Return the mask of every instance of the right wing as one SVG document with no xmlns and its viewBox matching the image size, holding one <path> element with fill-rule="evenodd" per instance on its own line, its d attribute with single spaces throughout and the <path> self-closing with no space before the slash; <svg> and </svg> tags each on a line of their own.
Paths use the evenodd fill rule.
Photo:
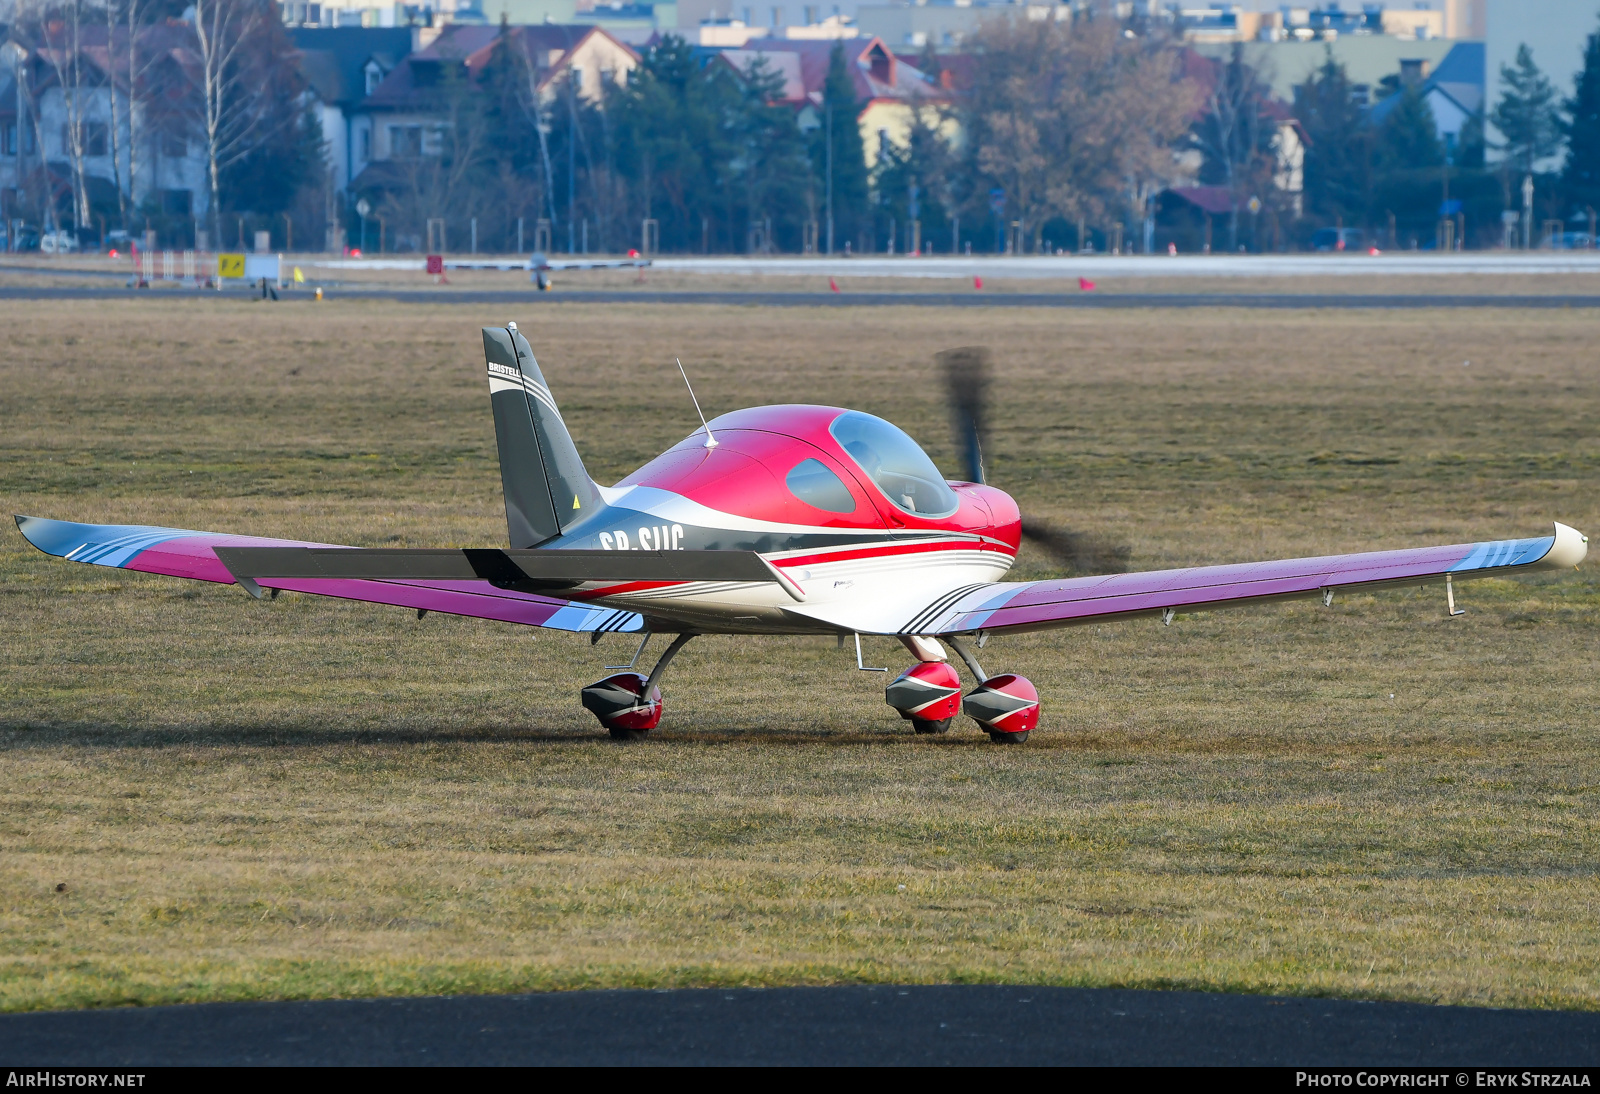
<svg viewBox="0 0 1600 1094">
<path fill-rule="evenodd" d="M 954 590 L 925 607 L 899 628 L 901 634 L 930 636 L 1040 630 L 1184 610 L 1201 610 L 1330 594 L 1335 590 L 1497 575 L 1528 570 L 1574 568 L 1586 555 L 1588 537 L 1558 522 L 1549 537 L 1203 567 L 1028 582 L 987 583 Z"/>
<path fill-rule="evenodd" d="M 146 526 L 94 525 L 20 516 L 15 519 L 24 538 L 43 552 L 70 560 L 155 574 L 230 584 L 237 583 L 259 598 L 264 587 L 575 632 L 641 631 L 645 621 L 635 612 L 581 605 L 556 597 L 499 586 L 466 565 L 454 568 L 445 555 L 464 562 L 467 551 L 407 552 L 416 556 L 434 556 L 432 560 L 391 567 L 386 574 L 370 563 L 364 576 L 326 576 L 279 578 L 234 573 L 219 557 L 234 552 L 245 558 L 313 559 L 333 555 L 390 555 L 395 554 L 255 537 Z M 514 554 L 489 550 L 488 555 Z M 244 564 L 243 569 L 264 569 Z"/>
</svg>

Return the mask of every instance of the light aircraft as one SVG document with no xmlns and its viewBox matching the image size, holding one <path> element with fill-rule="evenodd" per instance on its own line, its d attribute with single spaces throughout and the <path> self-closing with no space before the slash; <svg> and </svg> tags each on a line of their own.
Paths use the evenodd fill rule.
<svg viewBox="0 0 1600 1094">
<path fill-rule="evenodd" d="M 19 515 L 19 530 L 40 551 L 78 562 L 237 585 L 258 598 L 287 590 L 487 619 L 600 636 L 618 631 L 642 636 L 631 665 L 581 690 L 581 701 L 616 738 L 642 736 L 661 722 L 661 673 L 687 641 L 704 634 L 832 635 L 853 640 L 861 669 L 861 634 L 897 637 L 917 662 L 887 685 L 886 701 L 920 733 L 943 733 L 963 711 L 998 743 L 1021 743 L 1040 722 L 1038 691 L 1020 674 L 986 674 L 976 654 L 992 636 L 1146 616 L 1170 623 L 1176 612 L 1318 596 L 1329 605 L 1336 590 L 1442 582 L 1454 615 L 1454 580 L 1576 566 L 1586 556 L 1587 537 L 1558 522 L 1550 536 L 1298 559 L 1017 582 L 1004 580 L 1025 535 L 1091 569 L 1126 557 L 1024 518 L 1012 497 L 983 481 L 984 358 L 971 350 L 944 355 L 966 466 L 964 480 L 947 480 L 910 436 L 883 419 L 857 411 L 814 405 L 766 406 L 720 415 L 610 488 L 590 478 L 525 337 L 512 325 L 482 330 L 510 548 L 442 549 L 357 548 L 157 527 L 79 524 Z M 648 676 L 632 670 L 653 635 L 673 636 Z M 964 697 L 946 642 L 971 671 L 976 684 Z"/>
<path fill-rule="evenodd" d="M 524 270 L 530 272 L 530 280 L 540 291 L 548 291 L 554 285 L 550 275 L 555 271 L 596 269 L 645 268 L 652 264 L 650 259 L 640 258 L 636 252 L 631 251 L 626 259 L 599 259 L 579 258 L 550 260 L 543 252 L 534 252 L 527 260 L 483 259 L 455 259 L 445 260 L 439 255 L 438 271 L 430 269 L 429 273 L 466 269 L 489 270 Z"/>
</svg>

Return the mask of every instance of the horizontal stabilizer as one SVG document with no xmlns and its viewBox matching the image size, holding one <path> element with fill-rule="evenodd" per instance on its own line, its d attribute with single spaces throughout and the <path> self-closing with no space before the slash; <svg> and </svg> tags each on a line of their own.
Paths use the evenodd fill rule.
<svg viewBox="0 0 1600 1094">
<path fill-rule="evenodd" d="M 333 578 L 383 580 L 483 580 L 500 587 L 571 585 L 587 582 L 672 582 L 701 581 L 772 582 L 781 580 L 756 552 L 705 550 L 638 551 L 576 550 L 428 549 L 280 547 L 220 547 L 214 548 L 219 559 L 235 576 L 256 579 L 289 578 Z"/>
</svg>

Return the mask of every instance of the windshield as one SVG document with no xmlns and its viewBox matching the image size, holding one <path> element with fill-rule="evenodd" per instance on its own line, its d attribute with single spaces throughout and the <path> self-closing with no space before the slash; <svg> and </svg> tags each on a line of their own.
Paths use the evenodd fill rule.
<svg viewBox="0 0 1600 1094">
<path fill-rule="evenodd" d="M 893 503 L 907 512 L 924 517 L 944 516 L 957 510 L 958 500 L 930 459 L 908 435 L 885 420 L 860 412 L 850 411 L 842 414 L 831 423 L 830 431 L 843 448 Z"/>
</svg>

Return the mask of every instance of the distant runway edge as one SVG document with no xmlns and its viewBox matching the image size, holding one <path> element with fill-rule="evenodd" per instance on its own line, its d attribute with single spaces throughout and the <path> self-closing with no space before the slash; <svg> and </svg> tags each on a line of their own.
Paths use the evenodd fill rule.
<svg viewBox="0 0 1600 1094">
<path fill-rule="evenodd" d="M 444 306 L 523 303 L 540 304 L 625 304 L 772 307 L 899 307 L 1124 309 L 1201 308 L 1411 310 L 1437 308 L 1558 309 L 1600 309 L 1600 295 L 1318 294 L 1174 293 L 1009 293 L 974 291 L 962 293 L 758 292 L 583 290 L 540 292 L 533 290 L 442 291 L 403 289 L 344 288 L 328 286 L 323 303 L 345 300 L 371 300 Z M 139 290 L 103 287 L 0 286 L 0 300 L 185 299 L 232 301 L 260 299 L 248 290 L 211 291 L 176 289 Z M 282 290 L 280 302 L 316 303 L 311 291 Z"/>
<path fill-rule="evenodd" d="M 1192 992 L 981 985 L 579 991 L 514 995 L 204 1004 L 0 1015 L 0 1063 L 7 1066 L 318 1065 L 595 1065 L 1040 1065 L 1242 1065 L 1296 1067 L 1384 1066 L 1585 1067 L 1600 1059 L 1600 1014 Z"/>
</svg>

